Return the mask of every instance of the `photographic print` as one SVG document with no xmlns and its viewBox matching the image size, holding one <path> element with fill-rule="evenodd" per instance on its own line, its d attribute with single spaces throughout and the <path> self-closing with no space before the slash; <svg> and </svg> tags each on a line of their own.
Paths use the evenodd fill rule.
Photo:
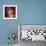
<svg viewBox="0 0 46 46">
<path fill-rule="evenodd" d="M 30 25 L 30 24 L 29 25 L 28 24 L 25 24 L 23 25 L 23 24 L 22 25 L 20 24 L 20 25 L 18 25 L 18 29 L 19 31 L 18 32 L 20 32 L 18 34 L 20 33 L 20 35 L 18 35 L 18 36 L 20 40 L 19 41 L 21 41 L 21 40 L 31 40 L 31 41 L 46 41 L 46 25 Z M 20 28 L 22 29 L 20 30 Z M 19 36 L 20 36 L 20 37 Z"/>
<path fill-rule="evenodd" d="M 3 19 L 17 19 L 17 5 L 3 5 Z"/>
</svg>

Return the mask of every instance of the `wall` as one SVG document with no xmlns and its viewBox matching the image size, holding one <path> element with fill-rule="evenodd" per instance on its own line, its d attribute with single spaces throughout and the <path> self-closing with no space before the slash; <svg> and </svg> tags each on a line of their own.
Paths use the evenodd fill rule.
<svg viewBox="0 0 46 46">
<path fill-rule="evenodd" d="M 17 36 L 15 43 L 18 43 L 18 31 L 17 28 L 18 30 L 17 26 L 20 21 L 21 16 L 20 18 L 21 14 L 21 11 L 22 13 L 21 8 L 21 1 L 19 0 L 20 1 L 16 0 L 0 0 L 0 44 L 7 44 L 9 42 L 8 37 L 9 33 L 11 32 L 15 32 Z M 9 4 L 14 5 L 18 5 L 18 16 L 17 20 L 4 20 L 3 17 L 3 5 L 11 5 Z"/>
<path fill-rule="evenodd" d="M 46 0 L 0 0 L 0 44 L 7 44 L 8 42 L 8 41 L 7 37 L 10 32 L 16 32 L 17 35 L 18 30 L 17 29 L 17 25 L 20 24 L 46 24 Z M 17 12 L 18 10 L 17 15 L 18 16 L 17 20 L 4 20 L 3 17 L 3 5 L 5 5 L 5 4 L 9 5 L 8 4 L 14 5 L 15 4 L 16 6 L 16 3 L 18 7 L 17 10 L 18 8 Z M 17 39 L 16 38 L 16 43 L 18 43 Z"/>
<path fill-rule="evenodd" d="M 23 0 L 22 4 L 23 2 L 23 9 L 21 10 L 23 10 L 21 18 L 21 24 L 46 24 L 46 0 Z"/>
</svg>

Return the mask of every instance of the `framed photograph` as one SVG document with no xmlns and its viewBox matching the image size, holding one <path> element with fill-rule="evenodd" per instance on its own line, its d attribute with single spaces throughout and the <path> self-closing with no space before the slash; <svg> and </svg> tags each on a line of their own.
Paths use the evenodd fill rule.
<svg viewBox="0 0 46 46">
<path fill-rule="evenodd" d="M 17 5 L 3 5 L 3 19 L 17 19 Z"/>
<path fill-rule="evenodd" d="M 28 40 L 35 41 L 46 41 L 46 24 L 19 24 L 18 27 L 18 42 L 19 42 L 23 43 L 21 41 L 25 42 L 24 41 L 24 40 Z"/>
</svg>

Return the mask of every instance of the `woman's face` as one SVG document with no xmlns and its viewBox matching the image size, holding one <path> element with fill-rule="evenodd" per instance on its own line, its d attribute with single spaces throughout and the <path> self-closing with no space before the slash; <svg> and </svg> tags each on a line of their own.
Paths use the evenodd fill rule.
<svg viewBox="0 0 46 46">
<path fill-rule="evenodd" d="M 15 11 L 11 8 L 8 8 L 7 10 L 8 16 L 12 16 L 14 12 Z"/>
</svg>

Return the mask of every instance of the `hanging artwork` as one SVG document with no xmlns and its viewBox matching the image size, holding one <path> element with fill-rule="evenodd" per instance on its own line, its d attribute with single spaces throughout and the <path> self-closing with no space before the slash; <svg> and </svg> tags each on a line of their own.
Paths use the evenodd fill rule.
<svg viewBox="0 0 46 46">
<path fill-rule="evenodd" d="M 17 5 L 3 5 L 3 19 L 17 19 Z"/>
</svg>

